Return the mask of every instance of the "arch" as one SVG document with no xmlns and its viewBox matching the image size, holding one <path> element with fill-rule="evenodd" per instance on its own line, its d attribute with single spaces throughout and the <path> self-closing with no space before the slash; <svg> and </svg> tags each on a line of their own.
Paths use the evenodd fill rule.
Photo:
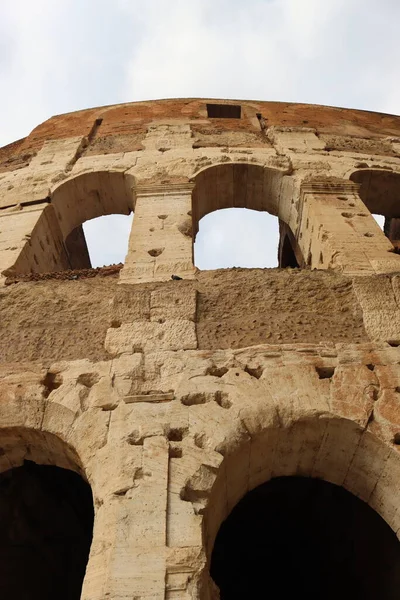
<svg viewBox="0 0 400 600">
<path fill-rule="evenodd" d="M 87 482 L 87 477 L 80 458 L 75 448 L 68 444 L 58 436 L 43 429 L 36 429 L 21 425 L 21 426 L 4 427 L 0 429 L 0 473 L 12 468 L 22 466 L 25 460 L 42 465 L 51 465 L 76 472 Z"/>
<path fill-rule="evenodd" d="M 396 526 L 397 521 L 400 517 L 400 454 L 353 421 L 328 414 L 316 415 L 295 419 L 285 427 L 272 426 L 249 432 L 250 438 L 237 444 L 225 455 L 210 493 L 210 497 L 205 514 L 205 532 L 208 550 L 215 540 L 216 530 L 239 500 L 249 491 L 273 477 L 294 476 L 317 477 L 343 487 L 375 508 L 396 532 L 400 527 L 400 522 Z M 246 469 L 235 470 L 233 488 L 230 482 L 232 465 L 242 464 L 245 459 Z M 390 494 L 378 500 L 378 483 L 385 484 L 385 493 L 391 487 Z M 220 497 L 219 480 L 221 476 L 227 491 L 225 499 Z M 381 477 L 390 467 L 398 476 L 387 480 Z M 369 468 L 369 459 L 374 463 L 374 469 Z M 261 422 L 253 415 L 255 426 Z M 219 523 L 213 518 L 219 514 Z M 237 437 L 233 430 L 231 435 Z M 214 503 L 219 505 L 218 511 Z"/>
<path fill-rule="evenodd" d="M 55 597 L 65 600 L 79 600 L 91 545 L 94 515 L 93 499 L 91 489 L 85 478 L 81 463 L 75 451 L 54 434 L 22 427 L 13 427 L 0 430 L 0 564 L 0 596 L 23 600 L 28 597 L 34 600 L 49 600 Z"/>
<path fill-rule="evenodd" d="M 52 191 L 51 202 L 54 208 L 59 224 L 61 232 L 64 238 L 73 230 L 84 222 L 100 216 L 115 214 L 123 214 L 127 215 L 134 210 L 134 197 L 133 193 L 134 181 L 133 177 L 117 171 L 96 171 L 79 175 L 63 182 Z"/>
<path fill-rule="evenodd" d="M 250 491 L 276 477 L 296 476 L 318 478 L 341 487 L 361 499 L 380 515 L 398 536 L 400 528 L 400 454 L 390 445 L 375 436 L 354 421 L 326 412 L 295 413 L 276 417 L 274 406 L 256 403 L 247 409 L 243 408 L 221 436 L 221 430 L 216 439 L 215 451 L 224 458 L 217 468 L 208 466 L 216 462 L 216 457 L 202 465 L 187 481 L 180 497 L 191 502 L 196 513 L 202 514 L 203 540 L 206 557 L 209 566 L 216 535 L 221 525 L 241 499 Z M 209 579 L 207 597 L 213 598 L 213 582 Z"/>
<path fill-rule="evenodd" d="M 350 176 L 350 180 L 360 185 L 359 194 L 364 203 L 371 213 L 381 215 L 392 218 L 400 218 L 400 174 L 388 170 L 378 169 L 361 169 L 353 172 Z"/>
<path fill-rule="evenodd" d="M 192 212 L 194 237 L 197 232 L 200 219 L 210 212 L 225 208 L 247 208 L 260 211 L 266 211 L 275 216 L 279 216 L 279 203 L 282 180 L 285 172 L 255 164 L 243 163 L 224 163 L 203 169 L 194 177 L 195 185 L 192 196 Z"/>
<path fill-rule="evenodd" d="M 264 211 L 286 223 L 285 235 L 288 230 L 291 234 L 291 239 L 295 239 L 288 223 L 290 214 L 295 221 L 295 212 L 293 208 L 294 182 L 284 171 L 252 163 L 223 163 L 206 168 L 198 172 L 193 179 L 195 183 L 192 195 L 192 218 L 193 244 L 198 232 L 200 220 L 206 215 L 215 211 L 228 208 L 244 208 L 259 211 Z M 301 253 L 296 244 L 297 254 Z"/>
<path fill-rule="evenodd" d="M 362 169 L 354 172 L 350 175 L 350 179 L 360 185 L 359 195 L 364 203 L 372 214 L 377 215 L 381 215 L 385 218 L 383 231 L 387 238 L 393 243 L 396 252 L 400 251 L 400 174 L 392 171 L 380 169 Z"/>
<path fill-rule="evenodd" d="M 133 191 L 134 185 L 134 178 L 118 171 L 99 171 L 86 173 L 66 180 L 52 190 L 49 204 L 44 207 L 28 240 L 12 268 L 12 273 L 38 273 L 71 269 L 90 268 L 91 264 L 82 227 L 83 222 L 102 216 L 116 214 L 128 215 L 134 210 L 135 200 Z"/>
<path fill-rule="evenodd" d="M 343 488 L 319 479 L 302 477 L 277 477 L 255 488 L 239 501 L 219 530 L 212 555 L 210 572 L 220 589 L 221 600 L 248 598 L 278 597 L 285 600 L 295 597 L 306 597 L 312 600 L 319 600 L 322 596 L 328 600 L 335 600 L 339 597 L 363 600 L 397 600 L 400 581 L 400 546 L 395 534 L 379 515 L 366 504 Z"/>
</svg>

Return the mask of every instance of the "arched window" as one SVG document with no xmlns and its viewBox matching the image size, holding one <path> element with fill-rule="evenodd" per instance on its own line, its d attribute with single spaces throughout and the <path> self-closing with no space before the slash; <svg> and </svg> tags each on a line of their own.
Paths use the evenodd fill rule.
<svg viewBox="0 0 400 600">
<path fill-rule="evenodd" d="M 278 257 L 282 256 L 279 238 L 280 234 L 287 237 L 285 248 L 297 245 L 293 235 L 287 236 L 290 231 L 288 225 L 279 222 L 279 201 L 283 175 L 280 171 L 251 164 L 232 163 L 214 166 L 201 171 L 195 178 L 195 187 L 193 193 L 192 211 L 194 240 L 194 261 L 196 266 L 203 269 L 211 269 L 236 266 L 243 267 L 271 267 L 278 266 Z M 298 266 L 298 260 L 292 260 L 282 266 Z"/>
<path fill-rule="evenodd" d="M 229 208 L 215 211 L 204 216 L 199 223 L 199 229 L 194 246 L 194 264 L 201 269 L 212 269 L 236 267 L 259 268 L 278 267 L 279 226 L 278 219 L 266 212 L 259 212 L 244 208 Z"/>
<path fill-rule="evenodd" d="M 100 267 L 104 265 L 124 263 L 128 248 L 129 237 L 132 225 L 133 213 L 129 215 L 111 215 L 98 217 L 87 221 L 83 224 L 83 230 L 88 250 L 90 262 L 92 267 Z"/>
<path fill-rule="evenodd" d="M 76 269 L 91 268 L 90 252 L 100 251 L 100 258 L 96 259 L 97 265 L 103 260 L 109 264 L 115 260 L 119 262 L 126 248 L 130 230 L 130 221 L 121 228 L 112 218 L 105 231 L 100 225 L 90 226 L 81 227 L 85 223 L 104 215 L 130 215 L 134 209 L 133 182 L 122 173 L 116 172 L 90 172 L 66 181 L 55 189 L 48 205 L 43 211 L 12 269 L 12 273 L 38 273 Z M 87 229 L 92 230 L 91 238 L 95 237 L 95 243 L 88 244 L 93 248 L 88 248 L 84 233 Z M 115 255 L 115 249 L 122 245 L 122 249 Z M 122 241 L 121 230 L 124 234 Z"/>
<path fill-rule="evenodd" d="M 219 529 L 211 559 L 211 576 L 219 587 L 221 600 L 238 600 L 244 598 L 279 598 L 283 600 L 298 598 L 335 600 L 339 598 L 357 600 L 394 600 L 398 598 L 400 579 L 400 546 L 394 532 L 372 508 L 342 488 L 318 479 L 295 477 L 279 477 L 261 485 L 250 492 L 240 501 Z"/>
<path fill-rule="evenodd" d="M 16 600 L 55 600 L 79 600 L 92 537 L 93 519 L 93 506 L 90 488 L 79 475 L 71 471 L 53 466 L 45 466 L 26 461 L 24 465 L 5 472 L 0 475 L 0 597 Z"/>
<path fill-rule="evenodd" d="M 36 430 L 21 428 L 1 429 L 2 464 L 17 465 L 0 473 L 0 597 L 16 600 L 79 600 L 92 540 L 94 509 L 91 488 L 79 473 L 79 461 L 73 450 L 54 435 Z"/>
<path fill-rule="evenodd" d="M 400 174 L 385 170 L 373 169 L 363 169 L 354 172 L 349 178 L 356 183 L 360 184 L 360 189 L 359 194 L 364 203 L 382 228 L 385 234 L 392 243 L 395 249 L 400 249 Z M 382 217 L 384 222 L 382 227 Z"/>
</svg>

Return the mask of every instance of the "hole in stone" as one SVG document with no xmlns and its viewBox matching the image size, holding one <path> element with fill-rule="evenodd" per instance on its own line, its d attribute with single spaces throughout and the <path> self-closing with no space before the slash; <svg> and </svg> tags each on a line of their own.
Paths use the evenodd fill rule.
<svg viewBox="0 0 400 600">
<path fill-rule="evenodd" d="M 267 598 L 285 600 L 305 598 L 309 600 L 350 600 L 395 600 L 399 597 L 400 547 L 396 535 L 379 515 L 368 505 L 342 488 L 321 480 L 296 477 L 280 477 L 269 481 L 246 494 L 233 509 L 218 531 L 211 558 L 210 574 L 220 590 L 220 600 L 258 599 Z"/>
<path fill-rule="evenodd" d="M 247 365 L 245 368 L 245 372 L 246 372 L 253 377 L 259 380 L 263 373 L 263 369 L 261 366 L 255 367 L 257 368 L 252 368 Z"/>
<path fill-rule="evenodd" d="M 120 328 L 121 326 L 121 321 L 119 320 L 112 320 L 111 323 L 110 327 L 113 328 Z"/>
<path fill-rule="evenodd" d="M 77 379 L 77 383 L 81 384 L 88 388 L 90 388 L 97 383 L 98 383 L 99 379 L 100 379 L 98 374 L 96 373 L 84 373 L 86 374 L 81 374 Z"/>
<path fill-rule="evenodd" d="M 183 221 L 179 223 L 177 227 L 180 232 L 187 237 L 193 238 L 192 237 L 192 219 L 188 219 L 185 221 Z"/>
<path fill-rule="evenodd" d="M 319 379 L 328 379 L 332 378 L 335 372 L 335 367 L 315 367 L 317 373 L 319 377 Z"/>
<path fill-rule="evenodd" d="M 167 432 L 167 437 L 169 441 L 177 442 L 181 442 L 186 434 L 187 434 L 187 429 L 186 429 L 182 427 L 178 427 L 174 428 L 170 428 Z"/>
<path fill-rule="evenodd" d="M 180 446 L 176 445 L 170 445 L 169 448 L 169 457 L 172 458 L 182 458 L 183 452 L 182 448 Z"/>
<path fill-rule="evenodd" d="M 228 394 L 224 393 L 226 392 L 216 391 L 215 394 L 215 400 L 218 405 L 222 408 L 227 409 L 231 408 L 232 404 L 228 397 Z"/>
<path fill-rule="evenodd" d="M 168 215 L 162 214 L 163 215 L 158 215 L 158 217 L 159 219 L 163 220 L 167 219 Z"/>
<path fill-rule="evenodd" d="M 144 439 L 143 436 L 139 430 L 133 430 L 126 438 L 126 442 L 130 445 L 139 446 L 143 446 Z"/>
<path fill-rule="evenodd" d="M 148 251 L 148 254 L 153 257 L 157 257 L 161 255 L 164 250 L 164 248 L 156 248 Z"/>
<path fill-rule="evenodd" d="M 374 371 L 375 367 L 375 365 L 373 364 L 367 364 L 366 366 L 370 371 Z"/>
<path fill-rule="evenodd" d="M 44 395 L 47 399 L 51 392 L 57 389 L 62 385 L 63 381 L 62 377 L 60 373 L 56 373 L 48 372 L 41 382 L 45 389 Z"/>
<path fill-rule="evenodd" d="M 352 218 L 354 215 L 352 213 L 346 212 L 342 212 L 344 213 L 341 213 L 343 217 L 348 218 Z"/>
<path fill-rule="evenodd" d="M 368 232 L 364 234 L 364 236 L 370 238 L 374 237 L 374 234 L 373 234 L 369 232 Z"/>
<path fill-rule="evenodd" d="M 400 386 L 398 386 L 395 388 L 395 392 L 400 393 Z"/>
<path fill-rule="evenodd" d="M 400 345 L 400 340 L 388 340 L 388 344 L 392 347 L 399 347 Z"/>
<path fill-rule="evenodd" d="M 206 441 L 206 437 L 204 433 L 196 433 L 194 436 L 194 442 L 197 448 L 204 449 Z"/>
<path fill-rule="evenodd" d="M 393 443 L 396 445 L 400 445 L 400 432 L 396 432 L 393 439 Z"/>
<path fill-rule="evenodd" d="M 203 392 L 196 392 L 194 393 L 190 393 L 186 395 L 181 398 L 181 403 L 186 406 L 189 406 L 201 404 L 205 404 L 208 400 L 207 395 Z"/>
<path fill-rule="evenodd" d="M 227 373 L 229 369 L 225 367 L 218 367 L 214 365 L 210 367 L 206 370 L 206 375 L 214 376 L 219 378 L 223 376 Z"/>
</svg>

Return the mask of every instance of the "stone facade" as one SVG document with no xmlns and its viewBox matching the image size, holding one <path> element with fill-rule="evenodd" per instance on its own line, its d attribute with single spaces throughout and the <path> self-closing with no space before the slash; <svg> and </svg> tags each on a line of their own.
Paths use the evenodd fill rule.
<svg viewBox="0 0 400 600">
<path fill-rule="evenodd" d="M 400 117 L 318 106 L 246 101 L 166 100 L 104 107 L 53 117 L 25 138 L 0 150 L 0 428 L 0 469 L 4 473 L 29 461 L 73 470 L 91 485 L 95 514 L 92 541 L 81 600 L 210 600 L 220 597 L 209 571 L 212 550 L 220 525 L 246 493 L 272 478 L 286 476 L 319 478 L 345 488 L 373 508 L 397 535 L 400 529 L 400 262 L 396 224 L 400 216 Z M 227 206 L 266 210 L 280 219 L 279 269 L 232 269 L 200 272 L 193 264 L 193 240 L 202 216 Z M 91 271 L 81 223 L 99 215 L 135 212 L 124 268 Z M 227 107 L 241 106 L 240 118 L 208 117 L 207 102 Z M 385 234 L 370 214 L 385 216 Z"/>
</svg>

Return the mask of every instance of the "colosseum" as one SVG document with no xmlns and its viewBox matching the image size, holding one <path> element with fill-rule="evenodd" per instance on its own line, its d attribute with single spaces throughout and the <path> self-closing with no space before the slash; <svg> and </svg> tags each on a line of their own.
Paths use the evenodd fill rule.
<svg viewBox="0 0 400 600">
<path fill-rule="evenodd" d="M 400 592 L 400 217 L 400 117 L 363 111 L 279 102 L 179 99 L 131 103 L 85 110 L 48 119 L 25 138 L 0 149 L 0 597 L 9 600 L 231 600 L 287 599 L 398 600 Z M 200 220 L 213 211 L 233 207 L 265 211 L 279 219 L 278 268 L 198 270 L 193 261 L 193 246 Z M 92 269 L 82 224 L 101 215 L 134 213 L 125 264 Z M 383 228 L 372 215 L 384 217 Z"/>
</svg>

